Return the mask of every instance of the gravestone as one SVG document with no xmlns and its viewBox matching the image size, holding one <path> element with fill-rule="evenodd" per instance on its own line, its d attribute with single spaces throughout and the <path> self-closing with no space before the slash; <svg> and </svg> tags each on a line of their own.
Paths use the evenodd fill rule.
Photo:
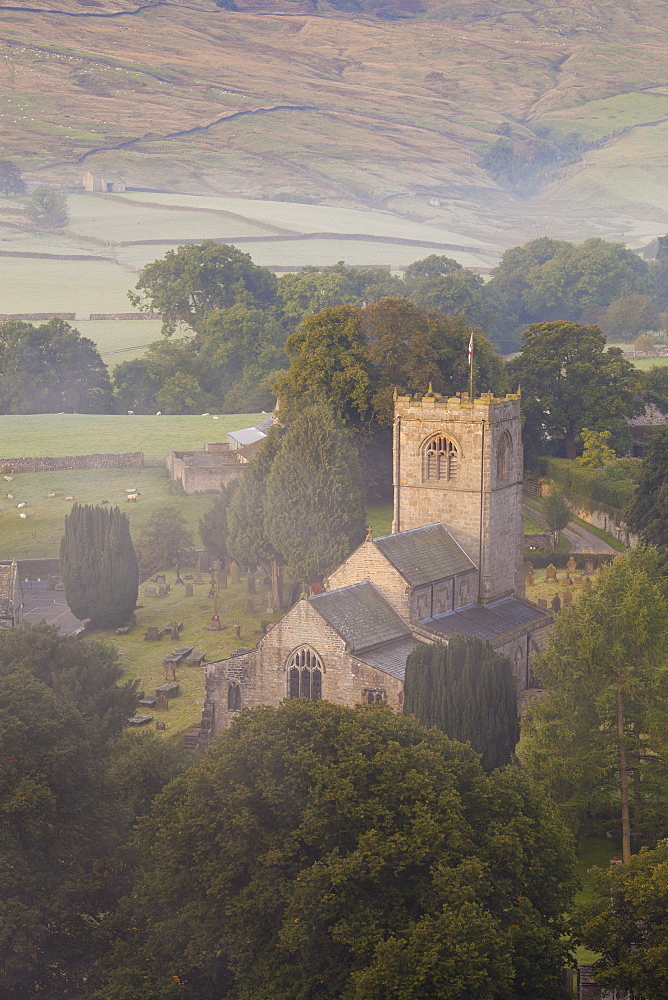
<svg viewBox="0 0 668 1000">
<path fill-rule="evenodd" d="M 230 565 L 230 575 L 231 585 L 235 586 L 240 583 L 240 570 L 239 566 L 237 562 L 233 560 Z"/>
<path fill-rule="evenodd" d="M 167 698 L 165 694 L 160 694 L 157 698 L 155 709 L 157 711 L 167 711 L 169 708 L 169 703 Z"/>
<path fill-rule="evenodd" d="M 568 561 L 567 565 L 567 569 L 570 574 L 575 573 L 577 566 L 576 561 L 572 555 Z"/>
<path fill-rule="evenodd" d="M 562 596 L 562 602 L 564 608 L 572 603 L 572 595 L 570 591 L 565 591 Z"/>
<path fill-rule="evenodd" d="M 234 625 L 236 638 L 241 638 L 241 625 L 238 623 Z"/>
<path fill-rule="evenodd" d="M 256 582 L 254 574 L 249 571 L 247 578 L 247 592 L 250 594 L 256 594 Z"/>
<path fill-rule="evenodd" d="M 185 597 L 193 597 L 194 591 L 193 585 L 190 581 L 185 586 Z"/>
<path fill-rule="evenodd" d="M 555 613 L 559 613 L 561 610 L 561 601 L 559 595 L 555 594 L 551 602 L 551 608 Z"/>
<path fill-rule="evenodd" d="M 160 629 L 156 626 L 148 626 L 146 635 L 146 639 L 154 641 L 160 639 Z"/>
<path fill-rule="evenodd" d="M 556 568 L 553 564 L 549 564 L 546 568 L 545 582 L 557 582 L 557 577 Z"/>
<path fill-rule="evenodd" d="M 158 596 L 165 596 L 169 593 L 170 585 L 165 583 L 160 583 L 158 586 Z"/>
<path fill-rule="evenodd" d="M 564 582 L 566 585 L 571 586 L 573 585 L 573 582 L 570 576 L 570 572 L 567 572 L 565 577 Z"/>
<path fill-rule="evenodd" d="M 265 610 L 265 613 L 269 615 L 273 615 L 274 611 L 273 607 L 269 604 Z"/>
<path fill-rule="evenodd" d="M 245 609 L 245 614 L 254 614 L 254 602 L 251 596 L 246 600 Z"/>
<path fill-rule="evenodd" d="M 528 571 L 526 575 L 526 586 L 529 587 L 533 587 L 534 585 L 534 580 L 533 573 L 532 571 Z"/>
<path fill-rule="evenodd" d="M 594 565 L 594 561 L 590 558 L 585 558 L 585 575 L 589 575 L 593 574 L 595 570 Z"/>
<path fill-rule="evenodd" d="M 161 720 L 157 720 L 159 721 L 156 721 L 156 730 L 159 731 L 165 731 L 166 729 L 165 722 Z"/>
<path fill-rule="evenodd" d="M 193 583 L 196 585 L 202 585 L 202 574 L 200 570 L 196 569 L 193 574 Z"/>
<path fill-rule="evenodd" d="M 177 623 L 173 623 L 171 626 L 171 633 L 170 635 L 171 641 L 178 641 L 180 637 L 179 627 Z"/>
<path fill-rule="evenodd" d="M 156 585 L 152 584 L 145 585 L 144 595 L 154 597 L 158 595 L 158 589 Z"/>
<path fill-rule="evenodd" d="M 548 610 L 547 609 L 547 600 L 543 598 L 539 598 L 537 603 L 539 608 L 544 611 Z"/>
<path fill-rule="evenodd" d="M 166 575 L 164 574 L 156 574 L 155 579 L 154 577 L 154 582 L 158 584 L 166 584 Z"/>
<path fill-rule="evenodd" d="M 175 663 L 171 662 L 167 662 L 165 665 L 165 682 L 176 682 L 176 667 Z"/>
<path fill-rule="evenodd" d="M 581 575 L 576 575 L 573 580 L 574 587 L 578 587 L 582 586 L 583 579 Z"/>
</svg>

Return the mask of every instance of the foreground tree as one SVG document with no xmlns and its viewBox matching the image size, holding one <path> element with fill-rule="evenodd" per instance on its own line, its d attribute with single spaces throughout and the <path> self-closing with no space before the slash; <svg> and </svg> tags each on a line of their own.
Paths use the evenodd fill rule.
<svg viewBox="0 0 668 1000">
<path fill-rule="evenodd" d="M 172 507 L 162 507 L 154 511 L 146 525 L 142 529 L 137 545 L 137 553 L 143 569 L 151 574 L 175 565 L 179 560 L 183 551 L 193 547 L 193 536 L 191 531 L 187 529 L 185 517 Z"/>
<path fill-rule="evenodd" d="M 293 578 L 309 582 L 314 593 L 318 591 L 323 577 L 344 559 L 363 540 L 365 532 L 365 494 L 358 454 L 348 434 L 324 404 L 308 407 L 288 428 L 267 478 L 264 514 L 267 538 L 274 550 L 282 554 Z"/>
<path fill-rule="evenodd" d="M 633 393 L 638 381 L 633 365 L 624 359 L 621 350 L 614 348 L 605 349 L 605 338 L 597 326 L 584 327 L 572 322 L 535 323 L 524 332 L 521 353 L 508 365 L 514 384 L 521 386 L 527 442 L 535 448 L 543 446 L 552 438 L 563 439 L 567 458 L 574 459 L 576 455 L 576 437 L 585 427 L 594 431 L 611 430 L 620 445 L 629 443 L 630 437 L 624 418 L 632 415 L 634 406 Z"/>
<path fill-rule="evenodd" d="M 81 619 L 89 619 L 92 627 L 108 629 L 125 624 L 132 619 L 138 595 L 138 568 L 137 559 L 130 535 L 128 518 L 116 507 L 110 509 L 101 507 L 75 504 L 66 518 L 60 553 L 60 567 L 64 582 L 67 602 L 74 615 Z"/>
<path fill-rule="evenodd" d="M 668 824 L 665 800 L 667 774 L 664 754 L 658 753 L 668 710 L 668 609 L 662 587 L 657 581 L 658 566 L 656 550 L 635 550 L 602 570 L 596 584 L 587 588 L 573 605 L 561 611 L 546 649 L 536 660 L 536 669 L 546 690 L 546 698 L 532 704 L 524 716 L 522 760 L 561 806 L 576 828 L 593 816 L 617 811 L 621 828 L 624 863 L 630 859 L 632 825 L 650 835 Z"/>
<path fill-rule="evenodd" d="M 563 916 L 574 888 L 572 848 L 543 794 L 518 771 L 510 769 L 485 777 L 472 751 L 382 707 L 352 709 L 300 700 L 243 714 L 199 761 L 161 793 L 139 832 L 144 869 L 119 924 L 106 994 L 118 998 L 197 1000 L 314 997 L 330 1000 L 415 1000 L 427 996 L 446 1000 L 503 998 L 555 1000 L 562 995 L 560 978 L 568 947 Z"/>
<path fill-rule="evenodd" d="M 0 323 L 0 411 L 6 413 L 35 413 L 56 412 L 109 413 L 114 411 L 114 402 L 108 373 L 93 341 L 81 336 L 78 331 L 62 320 L 52 319 L 38 326 L 21 321 L 9 320 Z"/>
<path fill-rule="evenodd" d="M 519 736 L 515 680 L 511 663 L 507 658 L 494 652 L 489 644 L 478 639 L 455 635 L 448 644 L 420 645 L 409 655 L 406 666 L 404 714 L 413 715 L 426 725 L 437 727 L 450 738 L 469 743 L 481 755 L 482 768 L 487 772 L 510 763 Z"/>
<path fill-rule="evenodd" d="M 630 528 L 639 532 L 646 543 L 657 547 L 662 563 L 665 563 L 668 550 L 668 427 L 655 429 L 648 442 L 639 484 L 628 513 L 627 521 Z"/>
<path fill-rule="evenodd" d="M 649 1000 L 662 1000 L 668 993 L 668 966 L 665 961 L 668 943 L 668 840 L 662 840 L 653 851 L 645 848 L 625 865 L 612 865 L 608 870 L 594 869 L 596 898 L 577 909 L 575 923 L 586 945 L 597 953 L 597 982 L 611 990 L 618 990 L 621 995 L 631 995 Z"/>
</svg>

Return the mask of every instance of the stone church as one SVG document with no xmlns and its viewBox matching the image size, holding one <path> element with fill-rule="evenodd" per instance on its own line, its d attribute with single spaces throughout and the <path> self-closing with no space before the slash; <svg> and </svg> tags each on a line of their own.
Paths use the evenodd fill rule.
<svg viewBox="0 0 668 1000">
<path fill-rule="evenodd" d="M 487 393 L 471 401 L 467 394 L 448 399 L 430 391 L 421 397 L 398 396 L 395 402 L 393 461 L 394 511 L 392 534 L 376 538 L 369 537 L 330 576 L 322 593 L 299 600 L 260 640 L 256 649 L 205 666 L 205 698 L 200 739 L 204 743 L 227 727 L 241 708 L 278 704 L 285 698 L 325 699 L 345 705 L 386 700 L 397 712 L 402 709 L 405 660 L 418 643 L 447 642 L 455 633 L 480 637 L 512 661 L 520 702 L 526 691 L 537 686 L 530 667 L 530 656 L 544 641 L 552 617 L 524 598 L 522 495 L 523 469 L 519 393 L 497 398 Z"/>
</svg>

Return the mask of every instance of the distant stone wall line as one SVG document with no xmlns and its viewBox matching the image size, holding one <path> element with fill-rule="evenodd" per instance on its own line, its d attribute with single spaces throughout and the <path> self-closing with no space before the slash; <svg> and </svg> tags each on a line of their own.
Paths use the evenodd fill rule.
<svg viewBox="0 0 668 1000">
<path fill-rule="evenodd" d="M 75 456 L 22 457 L 0 458 L 0 468 L 9 468 L 13 473 L 28 472 L 58 471 L 72 469 L 79 470 L 109 468 L 143 468 L 143 452 L 139 452 L 112 454 L 91 454 Z"/>
</svg>

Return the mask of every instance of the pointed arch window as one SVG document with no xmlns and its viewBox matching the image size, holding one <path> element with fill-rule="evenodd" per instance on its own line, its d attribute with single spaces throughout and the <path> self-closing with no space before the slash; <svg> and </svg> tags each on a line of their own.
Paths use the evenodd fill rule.
<svg viewBox="0 0 668 1000">
<path fill-rule="evenodd" d="M 497 454 L 497 479 L 506 479 L 510 478 L 511 471 L 512 449 L 512 441 L 507 431 L 504 431 L 501 436 L 498 447 Z"/>
<path fill-rule="evenodd" d="M 423 445 L 423 481 L 451 481 L 457 478 L 459 458 L 458 446 L 450 438 L 444 435 L 436 435 Z"/>
<path fill-rule="evenodd" d="M 300 697 L 315 701 L 322 700 L 322 674 L 324 669 L 320 658 L 316 652 L 308 646 L 304 646 L 295 651 L 288 660 L 287 667 L 287 698 L 292 699 Z"/>
<path fill-rule="evenodd" d="M 236 683 L 231 683 L 228 687 L 228 711 L 239 711 L 241 708 L 241 692 L 240 685 Z"/>
</svg>

